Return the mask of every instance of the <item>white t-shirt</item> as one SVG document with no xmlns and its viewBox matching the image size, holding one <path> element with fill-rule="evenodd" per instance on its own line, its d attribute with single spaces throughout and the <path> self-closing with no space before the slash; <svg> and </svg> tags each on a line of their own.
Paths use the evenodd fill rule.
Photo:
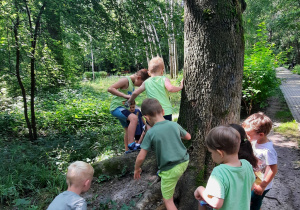
<svg viewBox="0 0 300 210">
<path fill-rule="evenodd" d="M 258 171 L 259 171 L 264 174 L 264 179 L 267 173 L 266 172 L 267 166 L 277 164 L 277 154 L 273 146 L 273 143 L 270 141 L 266 142 L 268 143 L 260 144 L 256 142 L 258 141 L 253 141 L 252 144 L 254 154 L 258 159 Z M 274 178 L 268 185 L 265 189 L 266 190 L 271 189 L 272 187 L 273 182 Z"/>
</svg>

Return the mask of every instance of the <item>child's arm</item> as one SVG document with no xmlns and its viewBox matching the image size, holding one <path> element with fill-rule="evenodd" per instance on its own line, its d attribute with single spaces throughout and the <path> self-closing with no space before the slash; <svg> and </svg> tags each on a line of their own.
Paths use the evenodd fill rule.
<svg viewBox="0 0 300 210">
<path fill-rule="evenodd" d="M 190 140 L 191 139 L 191 135 L 187 132 L 187 133 L 184 137 L 180 137 L 185 140 Z"/>
<path fill-rule="evenodd" d="M 128 79 L 126 78 L 121 78 L 120 80 L 112 85 L 108 88 L 108 92 L 109 92 L 114 95 L 125 98 L 126 99 L 130 98 L 130 95 L 127 95 L 117 90 L 120 89 L 126 89 L 128 85 Z"/>
<path fill-rule="evenodd" d="M 131 104 L 135 99 L 138 95 L 144 91 L 145 91 L 145 86 L 144 81 L 141 86 L 133 92 L 131 96 L 128 101 L 129 104 Z"/>
<path fill-rule="evenodd" d="M 165 81 L 165 88 L 170 92 L 177 92 L 181 90 L 182 90 L 183 86 L 183 80 L 181 81 L 181 85 L 179 87 L 173 86 L 168 78 L 166 78 Z"/>
<path fill-rule="evenodd" d="M 255 185 L 255 186 L 254 190 L 255 194 L 260 195 L 262 195 L 264 191 L 268 184 L 272 181 L 276 174 L 278 170 L 277 164 L 273 165 L 271 165 L 267 166 L 266 173 L 267 171 L 267 173 L 264 179 L 261 183 L 260 185 Z M 268 169 L 269 167 L 269 171 Z"/>
<path fill-rule="evenodd" d="M 194 195 L 197 200 L 203 200 L 207 202 L 207 204 L 208 204 L 215 209 L 218 209 L 222 207 L 224 202 L 224 199 L 219 198 L 208 195 L 205 191 L 205 189 L 202 185 L 195 190 Z"/>
<path fill-rule="evenodd" d="M 146 157 L 148 151 L 144 149 L 140 149 L 142 150 L 139 153 L 139 154 L 136 159 L 134 174 L 134 179 L 139 179 L 140 177 L 140 175 L 142 171 L 142 169 L 140 168 Z"/>
</svg>

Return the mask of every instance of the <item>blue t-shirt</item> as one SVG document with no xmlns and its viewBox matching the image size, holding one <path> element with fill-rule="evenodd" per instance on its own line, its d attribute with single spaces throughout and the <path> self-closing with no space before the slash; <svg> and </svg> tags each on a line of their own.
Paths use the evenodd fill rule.
<svg viewBox="0 0 300 210">
<path fill-rule="evenodd" d="M 144 124 L 142 120 L 142 114 L 140 110 L 139 109 L 135 109 L 134 114 L 137 115 L 138 119 L 138 123 L 136 129 L 135 135 L 141 135 L 143 131 L 143 128 Z"/>
</svg>

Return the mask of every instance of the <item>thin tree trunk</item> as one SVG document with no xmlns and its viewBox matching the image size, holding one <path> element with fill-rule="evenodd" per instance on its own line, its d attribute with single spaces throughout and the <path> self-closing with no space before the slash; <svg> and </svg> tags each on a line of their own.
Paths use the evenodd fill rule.
<svg viewBox="0 0 300 210">
<path fill-rule="evenodd" d="M 158 46 L 159 50 L 158 49 L 158 53 L 159 51 L 158 56 L 162 57 L 162 54 L 160 42 L 158 36 L 154 25 L 152 24 L 154 35 L 155 33 L 156 42 Z"/>
<path fill-rule="evenodd" d="M 28 113 L 27 100 L 26 95 L 26 91 L 22 82 L 20 75 L 20 51 L 18 34 L 19 24 L 20 24 L 19 20 L 19 16 L 17 13 L 16 23 L 14 27 L 14 32 L 16 51 L 16 75 L 18 82 L 19 85 L 21 89 L 23 99 L 24 111 L 24 115 L 26 122 L 29 134 L 29 138 L 31 141 L 35 138 L 33 136 L 31 124 L 29 120 Z"/>
<path fill-rule="evenodd" d="M 41 7 L 38 15 L 36 19 L 34 33 L 32 33 L 32 23 L 30 11 L 27 4 L 26 0 L 24 0 L 26 6 L 26 10 L 28 15 L 29 23 L 31 34 L 31 63 L 31 89 L 31 121 L 33 132 L 33 140 L 36 140 L 37 138 L 37 130 L 36 125 L 35 108 L 34 106 L 35 102 L 35 90 L 36 86 L 35 79 L 35 55 L 37 38 L 39 29 L 41 16 L 44 10 L 46 4 L 44 1 L 44 3 Z"/>
<path fill-rule="evenodd" d="M 212 162 L 204 141 L 207 134 L 213 127 L 230 123 L 239 123 L 243 69 L 244 47 L 242 13 L 239 0 L 232 1 L 222 0 L 185 0 L 185 13 L 184 76 L 185 80 L 180 109 L 180 114 L 178 122 L 191 133 L 192 137 L 191 147 L 189 147 L 190 159 L 190 164 L 181 181 L 178 185 L 179 193 L 179 209 L 197 209 L 198 201 L 192 199 L 194 190 L 200 185 L 204 184 L 214 165 Z"/>
<path fill-rule="evenodd" d="M 91 48 L 91 52 L 92 66 L 93 80 L 94 82 L 95 78 L 94 65 L 93 49 L 92 48 L 92 37 L 90 37 Z"/>
</svg>

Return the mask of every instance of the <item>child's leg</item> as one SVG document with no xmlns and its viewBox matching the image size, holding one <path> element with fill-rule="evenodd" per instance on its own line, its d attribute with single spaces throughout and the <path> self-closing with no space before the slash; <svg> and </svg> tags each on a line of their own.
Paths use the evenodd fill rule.
<svg viewBox="0 0 300 210">
<path fill-rule="evenodd" d="M 262 195 L 258 195 L 254 193 L 254 191 L 251 192 L 251 201 L 250 210 L 260 210 L 261 204 L 262 206 L 262 201 L 266 194 L 269 190 L 265 190 Z"/>
<path fill-rule="evenodd" d="M 124 128 L 125 132 L 124 135 L 124 139 L 125 151 L 128 151 L 128 128 Z"/>
<path fill-rule="evenodd" d="M 172 196 L 170 199 L 167 199 L 163 198 L 163 200 L 165 204 L 167 210 L 177 210 L 177 208 L 174 203 L 173 198 Z"/>
<path fill-rule="evenodd" d="M 144 137 L 145 133 L 145 131 L 143 131 L 137 143 L 140 144 L 141 144 L 142 141 Z"/>
<path fill-rule="evenodd" d="M 175 189 L 176 186 L 179 179 L 182 175 L 186 169 L 188 165 L 189 161 L 186 161 L 175 166 L 169 170 L 167 171 L 163 171 L 159 172 L 159 176 L 161 177 L 161 189 L 163 197 L 163 199 L 167 209 L 173 209 L 177 210 L 173 200 L 173 196 Z"/>
<path fill-rule="evenodd" d="M 137 125 L 138 119 L 136 115 L 134 114 L 130 114 L 127 119 L 131 122 L 130 123 L 128 127 L 128 144 L 131 144 L 134 140 L 135 132 Z"/>
</svg>

